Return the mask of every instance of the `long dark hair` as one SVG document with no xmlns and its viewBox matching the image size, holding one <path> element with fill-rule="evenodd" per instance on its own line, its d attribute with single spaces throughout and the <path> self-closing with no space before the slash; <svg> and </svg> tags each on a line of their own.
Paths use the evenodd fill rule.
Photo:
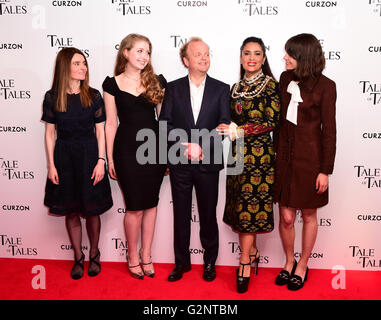
<svg viewBox="0 0 381 320">
<path fill-rule="evenodd" d="M 82 105 L 85 108 L 89 107 L 92 103 L 92 96 L 93 92 L 89 86 L 89 69 L 87 64 L 87 60 L 84 54 L 79 49 L 72 47 L 68 47 L 61 49 L 56 58 L 53 81 L 51 89 L 54 93 L 55 99 L 55 107 L 57 111 L 62 112 L 66 112 L 67 102 L 67 91 L 69 87 L 70 82 L 70 78 L 71 62 L 73 57 L 76 53 L 82 55 L 86 61 L 87 69 L 85 80 L 80 80 L 80 97 Z"/>
<path fill-rule="evenodd" d="M 262 67 L 262 70 L 264 74 L 265 75 L 272 76 L 270 77 L 274 78 L 266 54 L 266 49 L 263 41 L 261 38 L 253 37 L 247 37 L 243 42 L 240 48 L 240 56 L 242 56 L 242 52 L 246 44 L 251 43 L 251 42 L 256 43 L 260 45 L 262 49 L 264 57 L 266 57 L 266 59 Z M 240 79 L 243 79 L 244 75 L 245 75 L 245 71 L 241 63 L 240 68 Z"/>
<path fill-rule="evenodd" d="M 321 74 L 325 67 L 325 59 L 323 51 L 320 43 L 316 37 L 311 34 L 303 33 L 292 37 L 286 42 L 285 46 L 285 50 L 287 54 L 297 61 L 297 66 L 294 72 L 297 77 L 301 80 L 318 77 Z"/>
</svg>

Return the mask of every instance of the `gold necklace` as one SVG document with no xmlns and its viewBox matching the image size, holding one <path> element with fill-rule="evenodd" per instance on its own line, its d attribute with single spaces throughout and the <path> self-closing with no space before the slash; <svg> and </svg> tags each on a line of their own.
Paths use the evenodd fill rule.
<svg viewBox="0 0 381 320">
<path fill-rule="evenodd" d="M 140 81 L 142 79 L 138 78 L 134 78 L 129 76 L 125 73 L 124 72 L 124 76 L 128 78 L 129 79 L 136 81 Z"/>
<path fill-rule="evenodd" d="M 122 74 L 127 78 L 136 81 L 134 82 L 138 82 L 137 83 L 135 87 L 135 92 L 138 94 L 142 93 L 142 90 L 139 90 L 140 86 L 141 88 L 141 79 L 139 78 L 134 78 L 129 76 L 125 73 Z"/>
</svg>

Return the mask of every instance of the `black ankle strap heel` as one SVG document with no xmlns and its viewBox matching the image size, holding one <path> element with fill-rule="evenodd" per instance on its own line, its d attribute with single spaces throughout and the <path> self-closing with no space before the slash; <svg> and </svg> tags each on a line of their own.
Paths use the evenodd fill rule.
<svg viewBox="0 0 381 320">
<path fill-rule="evenodd" d="M 76 257 L 74 264 L 72 268 L 71 275 L 72 279 L 77 280 L 83 277 L 84 271 L 84 262 L 85 256 L 83 252 L 81 252 L 81 258 L 77 260 Z"/>
<path fill-rule="evenodd" d="M 255 271 L 256 276 L 258 273 L 258 266 L 260 258 L 260 255 L 258 249 L 257 249 L 255 253 L 256 254 L 250 254 L 249 256 L 251 265 L 252 263 Z"/>
<path fill-rule="evenodd" d="M 239 293 L 243 293 L 247 291 L 248 289 L 249 284 L 250 280 L 250 276 L 248 277 L 243 277 L 245 265 L 246 266 L 251 266 L 251 262 L 250 262 L 246 264 L 240 262 L 240 264 L 242 267 L 241 271 L 241 275 L 239 275 L 239 268 L 237 268 L 237 292 Z"/>
<path fill-rule="evenodd" d="M 100 253 L 99 248 L 97 254 L 93 257 L 90 256 L 89 258 L 89 262 L 88 275 L 92 277 L 93 277 L 99 274 L 101 270 L 100 257 Z"/>
</svg>

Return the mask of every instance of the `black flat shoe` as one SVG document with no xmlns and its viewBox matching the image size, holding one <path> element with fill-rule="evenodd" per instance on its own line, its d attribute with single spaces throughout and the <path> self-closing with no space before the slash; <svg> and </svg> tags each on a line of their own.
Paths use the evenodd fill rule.
<svg viewBox="0 0 381 320">
<path fill-rule="evenodd" d="M 216 274 L 215 265 L 211 264 L 205 264 L 204 266 L 203 279 L 206 281 L 211 281 L 215 280 L 216 276 Z"/>
<path fill-rule="evenodd" d="M 75 262 L 72 268 L 71 275 L 72 279 L 77 280 L 83 277 L 84 271 L 84 262 L 85 256 L 83 252 L 81 252 L 82 254 L 80 259 L 78 260 L 75 259 Z"/>
<path fill-rule="evenodd" d="M 89 260 L 88 275 L 92 277 L 96 276 L 100 273 L 101 269 L 100 258 L 100 253 L 99 248 L 97 253 L 94 257 L 90 257 Z"/>
<path fill-rule="evenodd" d="M 293 276 L 297 266 L 297 264 L 296 260 L 294 260 L 294 264 L 292 269 L 291 274 L 287 271 L 286 270 L 282 270 L 278 275 L 275 280 L 275 284 L 280 286 L 285 285 L 289 283 L 291 277 Z"/>
<path fill-rule="evenodd" d="M 181 279 L 183 275 L 183 273 L 187 272 L 191 270 L 191 265 L 175 265 L 175 267 L 172 271 L 168 277 L 168 281 L 172 282 L 177 281 Z"/>
<path fill-rule="evenodd" d="M 296 275 L 293 275 L 290 279 L 289 283 L 288 284 L 288 289 L 294 291 L 301 289 L 304 285 L 305 281 L 307 281 L 308 270 L 308 266 L 304 277 L 304 281 L 300 276 Z"/>
<path fill-rule="evenodd" d="M 243 293 L 247 292 L 250 280 L 250 276 L 248 277 L 243 277 L 245 265 L 246 266 L 251 266 L 251 263 L 244 264 L 240 262 L 240 264 L 242 267 L 241 271 L 241 275 L 239 275 L 239 268 L 237 268 L 237 292 L 239 293 Z"/>
</svg>

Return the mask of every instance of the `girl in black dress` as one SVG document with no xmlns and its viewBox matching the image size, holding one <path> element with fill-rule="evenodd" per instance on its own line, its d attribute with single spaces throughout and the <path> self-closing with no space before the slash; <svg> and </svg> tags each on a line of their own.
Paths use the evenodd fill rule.
<svg viewBox="0 0 381 320">
<path fill-rule="evenodd" d="M 126 209 L 124 223 L 128 247 L 128 253 L 127 257 L 129 270 L 132 276 L 142 280 L 145 276 L 154 277 L 154 270 L 151 258 L 151 248 L 155 225 L 159 192 L 166 166 L 158 164 L 157 154 L 158 146 L 158 117 L 164 93 L 165 79 L 161 76 L 157 77 L 154 73 L 150 60 L 152 49 L 152 45 L 148 38 L 137 34 L 130 34 L 121 41 L 115 67 L 114 78 L 106 77 L 103 86 L 107 118 L 105 127 L 108 165 L 108 169 L 110 176 L 118 181 L 124 197 Z M 141 163 L 142 157 L 139 147 L 146 142 L 137 141 L 137 134 L 140 129 L 145 129 L 153 134 L 154 140 L 150 153 L 154 153 L 156 159 L 149 163 Z M 136 250 L 141 232 L 141 250 Z M 139 263 L 139 257 L 142 264 L 142 269 Z"/>
<path fill-rule="evenodd" d="M 111 208 L 113 204 L 108 177 L 104 177 L 105 169 L 105 144 L 104 125 L 105 119 L 104 106 L 101 94 L 95 89 L 89 87 L 89 76 L 86 58 L 80 50 L 71 47 L 62 49 L 57 55 L 52 88 L 45 95 L 42 120 L 46 122 L 45 137 L 47 151 L 48 175 L 46 186 L 44 204 L 49 207 L 51 213 L 65 216 L 66 225 L 75 256 L 75 262 L 71 272 L 71 278 L 76 279 L 82 278 L 84 271 L 84 254 L 81 250 L 82 230 L 80 218 L 80 213 L 86 220 L 86 227 L 90 242 L 90 260 L 88 272 L 89 276 L 96 276 L 101 270 L 98 245 L 101 223 L 99 215 Z M 57 129 L 57 139 L 54 137 Z"/>
</svg>

